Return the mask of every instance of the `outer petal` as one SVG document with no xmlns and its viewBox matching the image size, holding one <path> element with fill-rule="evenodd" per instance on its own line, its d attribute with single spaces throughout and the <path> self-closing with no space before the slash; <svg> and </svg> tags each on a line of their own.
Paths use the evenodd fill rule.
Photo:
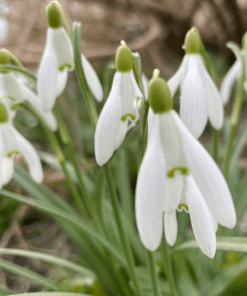
<svg viewBox="0 0 247 296">
<path fill-rule="evenodd" d="M 176 212 L 170 213 L 172 214 L 165 213 L 165 220 L 164 218 L 165 226 L 165 233 L 166 239 L 169 245 L 173 246 L 176 241 L 177 235 L 177 225 Z"/>
<path fill-rule="evenodd" d="M 208 104 L 208 111 L 209 119 L 211 123 L 215 129 L 219 129 L 222 127 L 223 121 L 223 110 L 222 99 L 216 86 L 206 70 L 201 57 L 198 55 L 197 61 L 198 63 L 198 68 L 202 78 L 204 80 L 207 92 Z"/>
<path fill-rule="evenodd" d="M 173 113 L 174 120 L 181 136 L 184 154 L 190 171 L 212 214 L 213 218 L 226 227 L 233 228 L 236 223 L 236 215 L 230 191 L 226 182 L 220 170 L 210 155 L 198 141 L 191 134 L 184 125 L 174 110 Z"/>
<path fill-rule="evenodd" d="M 56 97 L 60 96 L 64 90 L 67 82 L 68 77 L 68 73 L 67 69 L 62 70 L 64 71 L 59 71 L 58 73 L 57 86 L 56 93 Z"/>
<path fill-rule="evenodd" d="M 152 135 L 148 142 L 148 146 L 141 165 L 137 181 L 136 194 L 136 199 L 135 203 L 136 207 L 136 215 L 137 227 L 142 241 L 145 247 L 151 251 L 153 251 L 158 248 L 162 237 L 163 221 L 162 223 L 163 213 L 164 189 L 164 177 L 165 179 L 164 170 L 164 158 L 160 147 L 158 134 L 159 130 L 158 126 L 159 120 L 156 115 L 153 116 L 156 117 L 155 122 L 152 127 Z"/>
<path fill-rule="evenodd" d="M 145 98 L 147 101 L 148 97 L 148 91 L 149 81 L 147 77 L 143 72 L 142 74 L 142 80 L 144 92 Z"/>
<path fill-rule="evenodd" d="M 0 163 L 1 177 L 1 181 L 3 185 L 7 184 L 9 182 L 13 175 L 14 169 L 14 162 L 13 158 L 5 157 L 1 158 L 0 159 Z"/>
<path fill-rule="evenodd" d="M 84 71 L 85 77 L 89 86 L 89 87 L 97 101 L 100 102 L 102 101 L 103 97 L 103 92 L 101 84 L 97 75 L 94 69 L 90 63 L 87 59 L 82 53 L 81 55 L 82 63 Z"/>
<path fill-rule="evenodd" d="M 120 89 L 121 77 L 121 73 L 116 72 L 114 78 L 111 91 L 109 96 L 105 104 L 101 113 L 96 127 L 95 136 L 95 155 L 97 163 L 102 166 L 104 164 L 109 160 L 112 155 L 114 151 L 116 146 L 116 142 L 119 130 L 121 114 L 121 102 L 119 94 Z"/>
<path fill-rule="evenodd" d="M 71 71 L 74 69 L 74 57 L 72 44 L 70 39 L 67 33 L 63 27 L 61 27 L 57 29 L 53 29 L 49 28 L 48 30 L 53 30 L 54 32 L 53 43 L 54 41 L 54 46 L 58 60 L 58 67 L 60 71 L 62 71 L 66 68 Z"/>
<path fill-rule="evenodd" d="M 10 158 L 13 154 L 17 154 L 19 151 L 18 146 L 16 142 L 14 130 L 15 131 L 14 127 L 11 124 L 7 123 L 3 123 L 5 124 L 1 124 L 1 139 L 3 143 L 4 150 L 4 155 L 1 156 L 10 156 Z"/>
<path fill-rule="evenodd" d="M 124 121 L 126 122 L 120 121 L 119 128 L 116 140 L 115 146 L 115 150 L 119 148 L 123 141 L 125 137 L 128 130 L 128 120 Z"/>
<path fill-rule="evenodd" d="M 221 85 L 220 92 L 222 99 L 222 101 L 224 105 L 228 103 L 230 97 L 231 91 L 234 81 L 238 78 L 240 73 L 241 73 L 241 61 L 237 60 L 236 60 L 224 78 Z"/>
<path fill-rule="evenodd" d="M 21 90 L 21 84 L 20 82 L 13 73 L 9 72 L 11 73 L 2 74 L 4 78 L 4 84 L 6 93 L 2 95 L 6 95 L 6 94 L 13 97 L 18 100 L 23 100 L 23 98 Z"/>
<path fill-rule="evenodd" d="M 19 150 L 25 159 L 29 167 L 30 173 L 32 177 L 37 183 L 41 183 L 43 179 L 43 172 L 40 159 L 36 151 L 32 145 L 16 130 L 14 130 L 17 145 L 18 145 Z"/>
<path fill-rule="evenodd" d="M 203 252 L 205 254 L 212 259 L 214 257 L 216 250 L 216 238 L 213 218 L 207 205 L 204 199 L 195 182 L 190 175 L 187 179 L 187 192 L 186 197 L 190 214 L 191 222 L 196 241 Z"/>
<path fill-rule="evenodd" d="M 199 72 L 197 63 L 198 59 L 198 54 L 189 54 L 188 57 L 188 68 L 187 73 L 183 82 L 181 86 L 180 111 L 180 115 L 182 120 L 195 137 L 198 138 L 202 133 L 205 127 L 207 121 L 208 113 L 208 109 L 207 94 L 205 86 L 202 78 Z"/>
<path fill-rule="evenodd" d="M 50 127 L 53 131 L 56 131 L 57 127 L 57 124 L 56 119 L 52 112 L 53 111 L 44 112 L 40 102 L 37 96 L 34 92 L 24 85 L 22 85 L 22 93 L 24 98 L 32 104 L 45 119 Z"/>
<path fill-rule="evenodd" d="M 165 180 L 165 194 L 164 207 L 164 211 L 168 213 L 171 213 L 175 212 L 178 206 L 181 199 L 182 194 L 183 182 L 183 177 L 181 173 L 177 172 L 173 178 L 168 178 L 166 175 Z"/>
<path fill-rule="evenodd" d="M 187 72 L 188 62 L 188 55 L 185 55 L 179 68 L 175 74 L 167 81 L 167 84 L 171 92 L 171 93 L 173 97 L 175 93 L 181 83 L 182 83 Z"/>
<path fill-rule="evenodd" d="M 50 111 L 53 107 L 55 103 L 57 92 L 58 67 L 58 61 L 57 57 L 56 52 L 53 45 L 54 31 L 53 29 L 49 28 L 47 34 L 47 40 L 45 50 L 38 71 L 38 80 L 37 84 L 38 96 L 41 101 L 44 112 Z"/>
</svg>

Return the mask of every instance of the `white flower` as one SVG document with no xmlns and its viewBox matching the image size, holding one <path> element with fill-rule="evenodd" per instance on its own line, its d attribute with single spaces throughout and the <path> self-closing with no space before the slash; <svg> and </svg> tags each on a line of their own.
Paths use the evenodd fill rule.
<svg viewBox="0 0 247 296">
<path fill-rule="evenodd" d="M 149 118 L 150 129 L 147 148 L 138 176 L 136 192 L 136 213 L 137 225 L 142 241 L 146 248 L 153 251 L 159 246 L 162 235 L 162 224 L 163 212 L 165 212 L 165 228 L 167 240 L 169 244 L 173 245 L 176 239 L 177 231 L 175 212 L 184 208 L 190 213 L 191 221 L 195 237 L 200 248 L 208 256 L 213 258 L 216 250 L 216 237 L 215 233 L 216 229 L 215 222 L 219 223 L 226 227 L 233 228 L 236 222 L 236 215 L 230 192 L 223 176 L 219 169 L 209 154 L 188 130 L 180 119 L 176 112 L 172 110 L 161 114 L 154 113 L 150 110 L 151 114 Z"/>
<path fill-rule="evenodd" d="M 54 131 L 57 129 L 57 123 L 55 118 L 52 112 L 44 112 L 41 106 L 41 103 L 36 94 L 30 89 L 25 85 L 24 80 L 20 78 L 12 72 L 6 73 L 0 73 L 0 97 L 9 96 L 19 101 L 27 100 L 33 105 L 44 118 L 47 122 L 51 129 Z M 15 102 L 7 98 L 2 99 L 9 107 L 15 103 Z M 13 121 L 16 112 L 9 109 L 9 115 Z"/>
<path fill-rule="evenodd" d="M 55 103 L 56 98 L 63 90 L 65 86 L 67 79 L 67 72 L 66 68 L 70 70 L 74 70 L 74 60 L 73 49 L 71 41 L 67 33 L 63 27 L 57 28 L 48 28 L 47 35 L 46 44 L 43 56 L 38 71 L 38 82 L 37 86 L 38 90 L 38 95 L 41 101 L 43 109 L 46 112 L 52 109 Z M 58 80 L 61 79 L 61 82 Z"/>
<path fill-rule="evenodd" d="M 223 102 L 224 105 L 227 104 L 230 98 L 232 88 L 235 81 L 240 78 L 242 71 L 242 63 L 240 54 L 241 52 L 234 47 L 236 46 L 231 46 L 231 43 L 226 44 L 231 48 L 236 57 L 236 61 L 235 62 L 229 70 L 225 77 L 224 78 L 221 85 L 220 92 Z M 242 52 L 245 53 L 244 55 L 244 59 L 246 70 L 245 68 L 247 74 L 247 55 L 246 57 L 247 50 L 242 48 Z M 247 91 L 247 81 L 246 80 L 244 86 L 246 93 Z"/>
<path fill-rule="evenodd" d="M 178 70 L 167 83 L 173 96 L 180 85 L 181 94 L 180 101 L 180 114 L 181 118 L 187 127 L 197 139 L 201 135 L 206 125 L 208 117 L 211 123 L 215 129 L 221 129 L 223 122 L 223 111 L 222 100 L 217 88 L 212 80 L 205 67 L 202 59 L 200 55 L 201 41 L 199 33 L 194 27 L 186 35 L 184 48 L 186 53 Z"/>
<path fill-rule="evenodd" d="M 208 117 L 211 123 L 215 129 L 221 129 L 223 122 L 223 109 L 221 97 L 214 83 L 208 73 L 199 54 L 186 54 L 183 59 L 181 66 L 171 79 L 167 83 L 173 96 L 180 85 L 181 90 L 180 105 L 180 114 L 181 118 L 187 127 L 193 134 L 197 138 L 201 135 L 206 125 Z"/>
<path fill-rule="evenodd" d="M 89 87 L 94 96 L 98 102 L 101 102 L 103 98 L 103 92 L 101 84 L 97 75 L 94 69 L 90 63 L 87 59 L 83 54 L 81 54 L 82 64 L 86 80 Z"/>
<path fill-rule="evenodd" d="M 36 151 L 33 147 L 13 126 L 11 117 L 8 116 L 9 112 L 9 108 L 4 103 L 0 103 L 0 108 L 1 119 L 0 128 L 0 187 L 5 184 L 9 182 L 13 174 L 13 157 L 16 156 L 22 155 L 26 161 L 29 167 L 30 173 L 32 177 L 36 182 L 41 183 L 43 178 L 43 172 L 41 164 L 40 159 Z"/>
<path fill-rule="evenodd" d="M 99 165 L 105 164 L 110 158 L 115 150 L 120 146 L 124 139 L 128 129 L 128 121 L 135 122 L 138 120 L 138 110 L 134 103 L 136 97 L 141 97 L 142 95 L 136 82 L 132 70 L 129 72 L 116 72 L 113 81 L 111 91 L 100 115 L 97 125 L 95 135 L 95 154 L 96 160 Z"/>
</svg>

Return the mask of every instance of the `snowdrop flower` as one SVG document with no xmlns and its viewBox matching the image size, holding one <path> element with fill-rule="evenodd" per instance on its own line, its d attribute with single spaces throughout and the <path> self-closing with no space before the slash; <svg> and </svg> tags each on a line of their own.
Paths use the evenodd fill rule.
<svg viewBox="0 0 247 296">
<path fill-rule="evenodd" d="M 9 96 L 17 100 L 18 101 L 22 101 L 26 100 L 30 102 L 39 112 L 45 119 L 50 128 L 54 131 L 57 129 L 57 123 L 55 118 L 52 112 L 44 112 L 41 105 L 40 101 L 35 93 L 30 89 L 26 86 L 24 80 L 18 77 L 15 73 L 7 71 L 0 71 L 0 97 Z M 11 63 L 5 51 L 0 49 L 0 65 L 7 65 Z M 14 102 L 7 98 L 4 98 L 2 101 L 10 107 Z M 13 121 L 16 112 L 9 109 L 9 115 Z"/>
<path fill-rule="evenodd" d="M 231 94 L 231 90 L 235 81 L 240 78 L 242 71 L 242 66 L 241 57 L 240 55 L 241 51 L 239 50 L 235 50 L 232 46 L 231 48 L 236 57 L 236 61 L 235 62 L 229 70 L 222 82 L 220 90 L 220 93 L 222 97 L 223 103 L 224 105 L 228 103 Z M 246 57 L 247 51 L 247 33 L 246 33 L 243 38 L 242 45 L 242 52 L 246 54 L 244 56 L 245 66 L 247 70 L 247 55 Z M 244 85 L 245 90 L 247 93 L 247 80 Z M 229 44 L 230 43 L 226 44 L 229 45 Z"/>
<path fill-rule="evenodd" d="M 181 92 L 180 103 L 180 116 L 184 123 L 191 132 L 197 138 L 201 135 L 206 125 L 208 117 L 214 128 L 218 130 L 222 127 L 223 121 L 223 111 L 222 100 L 217 88 L 208 73 L 205 67 L 202 59 L 200 55 L 201 41 L 198 31 L 193 27 L 186 35 L 184 48 L 186 53 L 183 59 L 181 66 L 168 82 L 169 87 L 173 96 L 180 85 Z"/>
<path fill-rule="evenodd" d="M 52 1 L 47 7 L 47 19 L 49 24 L 49 28 L 47 32 L 47 36 L 45 49 L 43 54 L 38 72 L 38 82 L 37 86 L 38 90 L 38 95 L 41 101 L 43 109 L 46 112 L 52 109 L 55 103 L 56 98 L 63 90 L 66 84 L 67 80 L 67 69 L 71 71 L 74 69 L 74 60 L 73 49 L 71 41 L 66 31 L 62 26 L 61 5 L 56 1 Z"/>
<path fill-rule="evenodd" d="M 221 172 L 212 158 L 204 148 L 194 137 L 181 120 L 176 112 L 172 110 L 172 97 L 169 89 L 163 79 L 159 78 L 159 71 L 155 70 L 153 78 L 149 85 L 149 102 L 151 106 L 149 117 L 149 131 L 147 148 L 140 169 L 137 181 L 136 194 L 136 217 L 138 230 L 142 241 L 146 248 L 153 251 L 159 246 L 162 237 L 163 227 L 163 214 L 165 225 L 165 232 L 168 243 L 172 245 L 176 242 L 177 232 L 176 210 L 184 209 L 190 214 L 191 222 L 196 241 L 203 252 L 212 259 L 215 255 L 216 247 L 216 236 L 217 222 L 226 227 L 233 228 L 236 223 L 236 215 L 231 195 L 227 184 Z"/>
<path fill-rule="evenodd" d="M 9 108 L 2 102 L 0 102 L 0 187 L 1 187 L 9 182 L 13 175 L 14 167 L 14 161 L 12 157 L 22 155 L 26 161 L 29 167 L 30 173 L 32 177 L 36 182 L 41 183 L 43 178 L 43 172 L 41 164 L 40 159 L 36 151 L 33 147 L 13 126 L 11 117 L 9 115 Z"/>
<path fill-rule="evenodd" d="M 115 150 L 120 146 L 124 139 L 128 129 L 128 125 L 129 121 L 135 123 L 138 119 L 138 110 L 135 101 L 135 97 L 142 97 L 142 94 L 135 80 L 132 68 L 133 62 L 133 56 L 131 51 L 127 46 L 123 40 L 116 53 L 116 67 L 117 71 L 114 76 L 112 87 L 108 98 L 100 115 L 97 125 L 95 135 L 95 154 L 97 163 L 102 166 L 109 160 Z"/>
</svg>

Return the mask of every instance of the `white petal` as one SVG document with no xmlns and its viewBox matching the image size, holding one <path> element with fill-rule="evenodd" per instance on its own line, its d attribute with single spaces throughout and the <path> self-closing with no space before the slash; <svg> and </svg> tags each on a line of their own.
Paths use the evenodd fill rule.
<svg viewBox="0 0 247 296">
<path fill-rule="evenodd" d="M 200 248 L 208 257 L 213 258 L 215 254 L 216 250 L 216 238 L 214 224 L 212 216 L 208 207 L 204 199 L 195 182 L 190 175 L 187 179 L 187 192 L 186 197 L 190 214 L 191 222 L 193 231 L 197 242 Z"/>
<path fill-rule="evenodd" d="M 192 174 L 198 187 L 202 194 L 214 218 L 221 224 L 232 229 L 236 223 L 236 215 L 230 191 L 226 182 L 220 170 L 212 158 L 202 145 L 194 138 L 184 125 L 174 110 L 173 112 L 173 116 L 181 136 L 184 154 L 190 171 Z"/>
<path fill-rule="evenodd" d="M 230 98 L 232 87 L 234 82 L 239 76 L 241 72 L 241 61 L 237 60 L 235 62 L 229 70 L 225 77 L 224 78 L 221 85 L 220 92 L 222 99 L 224 105 L 227 104 Z"/>
<path fill-rule="evenodd" d="M 171 93 L 173 97 L 175 93 L 181 83 L 182 83 L 187 72 L 188 62 L 188 56 L 190 55 L 185 55 L 179 68 L 175 74 L 167 81 L 167 84 L 171 92 Z"/>
<path fill-rule="evenodd" d="M 116 140 L 115 146 L 115 150 L 119 148 L 123 141 L 125 137 L 128 130 L 128 120 L 124 121 L 126 122 L 120 121 L 119 128 Z"/>
<path fill-rule="evenodd" d="M 1 177 L 1 181 L 3 185 L 7 184 L 9 182 L 13 175 L 14 171 L 14 162 L 13 158 L 5 157 L 1 158 L 0 159 L 0 163 Z"/>
<path fill-rule="evenodd" d="M 58 61 L 57 57 L 56 52 L 53 45 L 53 35 L 54 33 L 52 29 L 48 29 L 46 45 L 38 71 L 38 78 L 37 85 L 38 95 L 42 105 L 44 112 L 50 111 L 53 107 L 55 103 L 57 91 L 58 69 Z"/>
<path fill-rule="evenodd" d="M 163 223 L 162 221 L 163 215 L 164 187 L 164 177 L 165 179 L 164 170 L 164 158 L 160 147 L 158 133 L 159 131 L 158 126 L 158 117 L 152 128 L 152 135 L 148 142 L 148 145 L 138 175 L 136 191 L 136 199 L 135 203 L 137 227 L 142 241 L 144 245 L 148 250 L 153 251 L 157 249 L 160 243 L 162 237 Z"/>
<path fill-rule="evenodd" d="M 187 73 L 181 87 L 180 110 L 180 115 L 183 122 L 197 139 L 202 133 L 204 129 L 207 122 L 208 112 L 207 92 L 202 78 L 199 72 L 197 62 L 197 54 L 189 54 L 188 57 L 188 68 Z"/>
<path fill-rule="evenodd" d="M 165 225 L 165 233 L 166 239 L 169 245 L 173 246 L 176 241 L 177 235 L 177 226 L 176 211 L 172 213 L 171 214 L 165 213 L 165 217 L 164 221 Z"/>
<path fill-rule="evenodd" d="M 135 79 L 134 75 L 133 70 L 130 71 L 130 75 L 132 83 L 132 84 L 134 91 L 135 98 L 136 97 L 143 97 L 143 95 L 139 88 L 139 87 Z"/>
<path fill-rule="evenodd" d="M 81 55 L 82 63 L 85 76 L 86 80 L 91 91 L 98 102 L 101 102 L 103 98 L 103 92 L 101 84 L 99 79 L 94 69 L 90 63 L 87 59 L 82 53 Z"/>
<path fill-rule="evenodd" d="M 207 91 L 208 105 L 208 111 L 209 119 L 214 128 L 218 130 L 222 127 L 223 123 L 223 108 L 222 99 L 217 88 L 212 79 L 209 75 L 203 63 L 202 59 L 198 54 L 198 60 L 197 58 L 198 64 L 198 68 L 204 80 L 205 86 Z"/>
<path fill-rule="evenodd" d="M 48 30 L 53 30 L 54 32 L 53 38 L 54 46 L 56 53 L 58 61 L 58 67 L 60 71 L 62 71 L 66 68 L 71 71 L 74 69 L 74 57 L 72 44 L 70 39 L 67 33 L 63 27 L 61 27 L 57 29 L 53 29 L 49 28 Z"/>
<path fill-rule="evenodd" d="M 120 88 L 121 77 L 120 73 L 116 72 L 113 82 L 111 91 L 107 100 L 100 115 L 96 128 L 95 135 L 95 155 L 97 163 L 102 166 L 104 164 L 109 160 L 115 150 L 118 133 L 119 129 L 121 113 L 121 103 L 119 94 Z"/>
<path fill-rule="evenodd" d="M 17 154 L 19 151 L 18 146 L 16 142 L 15 135 L 15 131 L 14 127 L 11 124 L 7 123 L 3 123 L 5 124 L 1 124 L 1 139 L 3 143 L 4 147 L 4 155 L 1 156 L 11 156 L 14 154 L 12 153 Z"/>
<path fill-rule="evenodd" d="M 59 97 L 63 92 L 65 88 L 67 81 L 68 77 L 68 73 L 67 69 L 62 70 L 64 71 L 59 71 L 58 73 L 57 86 L 56 93 L 56 97 Z"/>
<path fill-rule="evenodd" d="M 44 112 L 40 101 L 35 93 L 26 86 L 23 83 L 22 88 L 22 92 L 23 96 L 26 100 L 30 102 L 31 106 L 32 104 L 44 118 L 51 129 L 51 130 L 56 131 L 57 127 L 57 122 L 55 117 L 52 112 L 53 111 Z"/>
<path fill-rule="evenodd" d="M 21 84 L 20 82 L 13 73 L 7 73 L 2 75 L 4 75 L 4 84 L 6 93 L 2 95 L 6 95 L 6 94 L 18 100 L 23 100 L 23 98 L 21 90 Z"/>
<path fill-rule="evenodd" d="M 165 194 L 164 207 L 164 211 L 168 213 L 172 213 L 175 212 L 180 202 L 182 194 L 183 182 L 183 177 L 181 173 L 177 172 L 174 176 L 173 178 L 168 178 L 166 175 L 165 180 Z"/>
<path fill-rule="evenodd" d="M 142 78 L 143 88 L 146 101 L 148 98 L 148 91 L 149 81 L 147 77 L 143 72 L 142 74 Z"/>
<path fill-rule="evenodd" d="M 32 177 L 37 183 L 41 183 L 43 179 L 43 172 L 40 159 L 36 151 L 32 145 L 16 130 L 15 129 L 15 134 L 16 142 L 18 146 L 20 152 L 23 156 L 27 163 L 29 167 L 30 173 Z"/>
<path fill-rule="evenodd" d="M 139 94 L 137 88 L 138 90 L 138 87 L 134 79 L 133 74 L 132 72 L 128 72 L 122 73 L 118 72 L 121 78 L 120 88 L 121 108 L 121 117 L 124 121 L 128 118 L 132 121 L 137 121 L 138 117 L 138 113 L 137 109 L 134 105 L 135 97 L 136 99 L 137 94 L 141 95 L 141 93 Z"/>
</svg>

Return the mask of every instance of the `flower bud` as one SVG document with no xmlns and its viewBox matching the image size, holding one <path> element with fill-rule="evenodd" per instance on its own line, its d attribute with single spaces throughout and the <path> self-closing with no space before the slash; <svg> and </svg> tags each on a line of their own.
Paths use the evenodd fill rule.
<svg viewBox="0 0 247 296">
<path fill-rule="evenodd" d="M 155 114 L 156 113 L 162 113 L 169 112 L 172 108 L 173 101 L 172 98 L 170 91 L 164 79 L 160 78 L 159 75 L 160 71 L 156 68 L 153 73 L 153 76 L 149 84 L 148 95 L 148 100 Z"/>
<path fill-rule="evenodd" d="M 5 106 L 1 101 L 0 104 L 0 124 L 2 123 L 6 123 L 8 120 L 8 114 L 7 110 Z"/>
<path fill-rule="evenodd" d="M 242 40 L 242 49 L 246 50 L 247 52 L 247 32 L 246 32 L 243 37 Z"/>
<path fill-rule="evenodd" d="M 121 41 L 121 46 L 117 49 L 116 54 L 115 62 L 117 71 L 120 72 L 130 72 L 132 68 L 133 64 L 133 55 L 130 49 L 126 44 L 125 41 Z"/>
<path fill-rule="evenodd" d="M 201 44 L 201 40 L 200 35 L 198 31 L 195 27 L 192 27 L 187 33 L 185 37 L 184 49 L 185 49 L 186 54 L 198 54 L 200 51 Z"/>
<path fill-rule="evenodd" d="M 55 29 L 56 28 L 60 28 L 62 25 L 62 14 L 61 12 L 62 8 L 58 1 L 53 1 L 47 6 L 46 13 L 47 18 L 49 26 L 50 27 Z"/>
</svg>

